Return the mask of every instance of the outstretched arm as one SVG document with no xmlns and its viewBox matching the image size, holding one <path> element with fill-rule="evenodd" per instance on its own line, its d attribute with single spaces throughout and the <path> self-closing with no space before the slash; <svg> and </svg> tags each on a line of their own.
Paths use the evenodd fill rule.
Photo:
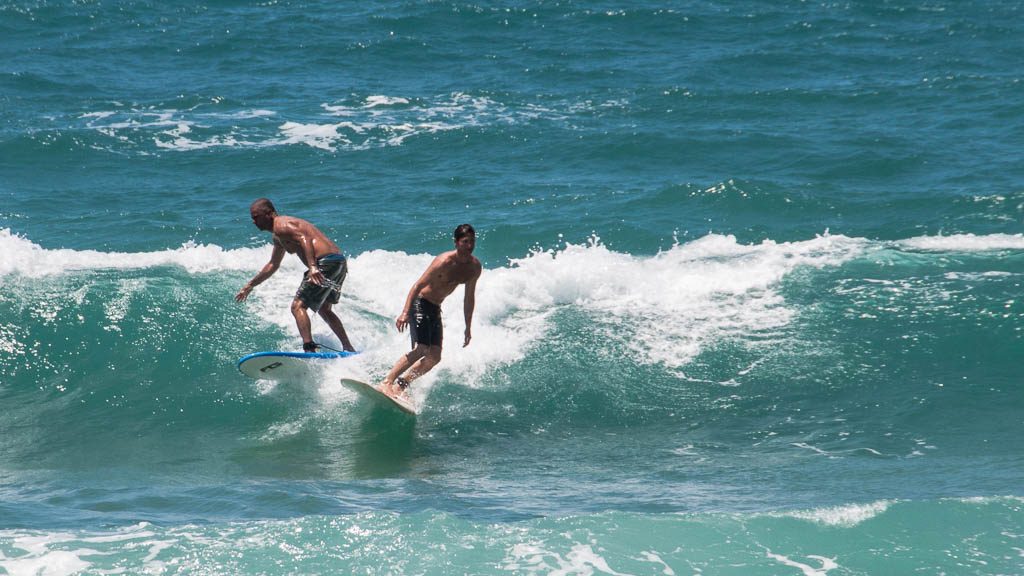
<svg viewBox="0 0 1024 576">
<path fill-rule="evenodd" d="M 275 273 L 279 267 L 285 253 L 284 248 L 275 242 L 270 261 L 236 294 L 235 298 L 236 302 L 242 302 L 247 298 L 254 287 L 260 284 Z"/>
</svg>

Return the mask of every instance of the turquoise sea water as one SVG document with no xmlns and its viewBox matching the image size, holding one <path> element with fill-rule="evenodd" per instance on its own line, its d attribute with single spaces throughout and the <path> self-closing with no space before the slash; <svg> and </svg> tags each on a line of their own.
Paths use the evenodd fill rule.
<svg viewBox="0 0 1024 576">
<path fill-rule="evenodd" d="M 0 2 L 0 574 L 726 574 L 749 575 L 1024 574 L 1024 301 L 1024 162 L 1024 7 L 1017 2 L 398 2 Z M 241 306 L 232 297 L 269 257 L 268 236 L 252 227 L 247 205 L 260 195 L 325 230 L 350 256 L 350 273 L 338 309 L 360 354 L 306 381 L 275 384 L 247 379 L 234 367 L 238 357 L 255 350 L 300 348 L 288 305 L 303 270 L 293 257 Z M 475 224 L 482 265 L 471 346 L 460 349 L 462 290 L 444 304 L 449 342 L 443 363 L 412 390 L 421 413 L 414 423 L 366 410 L 337 381 L 344 376 L 379 379 L 409 344 L 391 325 L 409 287 L 462 221 Z M 314 319 L 315 337 L 336 344 L 325 324 Z"/>
</svg>

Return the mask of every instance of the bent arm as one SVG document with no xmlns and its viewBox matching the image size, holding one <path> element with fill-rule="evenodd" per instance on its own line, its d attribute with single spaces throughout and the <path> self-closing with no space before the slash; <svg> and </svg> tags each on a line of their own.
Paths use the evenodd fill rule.
<svg viewBox="0 0 1024 576">
<path fill-rule="evenodd" d="M 295 242 L 299 244 L 299 249 L 301 250 L 303 262 L 307 265 L 308 270 L 308 274 L 307 278 L 316 285 L 322 285 L 325 278 L 317 265 L 315 239 L 308 223 L 291 222 L 288 227 L 288 233 Z"/>
<path fill-rule="evenodd" d="M 396 320 L 396 326 L 399 331 L 403 331 L 408 322 L 408 315 L 413 303 L 419 295 L 430 283 L 430 279 L 440 265 L 441 261 L 440 257 L 436 257 L 427 269 L 413 285 L 409 291 L 401 313 Z"/>
<path fill-rule="evenodd" d="M 306 234 L 300 233 L 298 236 L 303 253 L 305 257 L 304 260 L 307 265 L 309 273 L 309 278 L 315 283 L 320 284 L 323 278 L 318 268 L 315 248 L 313 240 Z M 314 278 L 314 275 L 319 276 L 319 278 Z"/>
</svg>

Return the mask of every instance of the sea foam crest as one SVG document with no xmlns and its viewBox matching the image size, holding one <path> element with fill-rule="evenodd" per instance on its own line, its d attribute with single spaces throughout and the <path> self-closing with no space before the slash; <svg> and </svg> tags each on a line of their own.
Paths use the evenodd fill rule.
<svg viewBox="0 0 1024 576">
<path fill-rule="evenodd" d="M 710 235 L 650 257 L 612 251 L 595 237 L 589 244 L 567 244 L 562 249 L 533 252 L 502 267 L 485 270 L 478 284 L 472 346 L 446 354 L 445 369 L 457 372 L 463 381 L 470 381 L 497 363 L 512 363 L 537 347 L 549 345 L 560 327 L 555 316 L 562 311 L 586 316 L 601 345 L 625 350 L 634 361 L 678 368 L 690 360 L 710 342 L 723 337 L 744 337 L 752 332 L 775 328 L 787 323 L 793 314 L 775 288 L 779 280 L 797 267 L 836 265 L 860 253 L 865 242 L 838 236 L 822 236 L 805 242 L 742 245 L 732 236 Z M 368 310 L 392 320 L 399 312 L 408 289 L 431 260 L 430 254 L 410 255 L 399 252 L 373 251 L 358 256 L 351 262 L 347 292 Z M 446 342 L 460 341 L 464 328 L 461 291 L 457 291 L 444 305 Z M 392 329 L 377 334 L 390 350 L 408 341 Z M 291 320 L 278 314 L 277 321 L 285 327 Z"/>
<path fill-rule="evenodd" d="M 161 266 L 178 266 L 191 273 L 249 269 L 265 253 L 269 254 L 266 248 L 243 248 L 227 250 L 215 245 L 201 245 L 188 241 L 178 248 L 152 252 L 135 253 L 64 249 L 47 249 L 22 236 L 15 234 L 9 229 L 0 229 L 0 275 L 16 274 L 34 278 L 79 271 L 144 269 Z"/>
<path fill-rule="evenodd" d="M 877 516 L 885 512 L 895 502 L 883 500 L 866 504 L 854 504 L 775 514 L 773 516 L 791 517 L 831 526 L 844 527 L 852 527 Z"/>
<path fill-rule="evenodd" d="M 592 574 L 595 570 L 604 574 L 621 574 L 612 569 L 605 558 L 595 551 L 591 544 L 578 543 L 571 546 L 571 550 L 563 555 L 557 551 L 549 550 L 538 543 L 521 543 L 512 546 L 502 564 L 502 570 L 526 574 Z"/>
<path fill-rule="evenodd" d="M 68 532 L 50 532 L 30 531 L 24 532 L 9 530 L 0 531 L 0 540 L 9 541 L 11 546 L 21 551 L 8 557 L 0 550 L 0 568 L 10 575 L 26 575 L 69 576 L 82 573 L 91 568 L 97 557 L 101 559 L 110 555 L 110 549 L 117 550 L 117 545 L 122 543 L 133 548 L 149 549 L 149 553 L 142 560 L 148 572 L 161 573 L 165 563 L 155 560 L 161 550 L 172 545 L 174 541 L 158 539 L 148 523 L 142 523 L 122 528 L 110 533 L 92 534 L 75 534 Z"/>
<path fill-rule="evenodd" d="M 896 243 L 901 247 L 908 249 L 935 252 L 979 252 L 1003 250 L 1017 250 L 1024 249 L 1024 234 L 995 234 L 978 236 L 974 234 L 957 234 L 953 235 L 926 236 L 908 239 Z"/>
<path fill-rule="evenodd" d="M 72 127 L 89 129 L 113 139 L 110 144 L 123 152 L 123 143 L 133 143 L 132 152 L 148 153 L 143 144 L 166 150 L 187 151 L 215 148 L 262 148 L 293 145 L 302 145 L 329 151 L 358 150 L 401 145 L 412 136 L 457 130 L 469 126 L 484 126 L 518 123 L 553 113 L 536 105 L 509 106 L 487 97 L 455 92 L 414 100 L 399 96 L 377 94 L 341 102 L 321 103 L 319 113 L 284 116 L 273 110 L 259 109 L 220 110 L 218 103 L 197 105 L 187 109 L 119 107 L 82 113 L 66 121 Z"/>
<path fill-rule="evenodd" d="M 840 236 L 820 236 L 809 241 L 786 243 L 767 241 L 753 245 L 739 244 L 734 237 L 712 234 L 686 244 L 677 245 L 654 256 L 644 257 L 611 251 L 595 239 L 588 245 L 569 245 L 559 251 L 536 252 L 523 259 L 513 260 L 510 268 L 494 271 L 502 287 L 497 299 L 511 299 L 519 311 L 529 310 L 541 316 L 563 306 L 574 306 L 592 315 L 595 330 L 601 331 L 606 340 L 627 348 L 637 361 L 677 367 L 687 363 L 711 341 L 776 328 L 788 323 L 793 314 L 775 288 L 781 279 L 797 267 L 837 265 L 861 252 L 864 242 Z"/>
<path fill-rule="evenodd" d="M 828 235 L 801 242 L 741 244 L 734 237 L 713 234 L 648 257 L 612 251 L 595 238 L 586 244 L 568 244 L 557 250 L 535 251 L 502 267 L 485 269 L 478 286 L 470 348 L 446 347 L 445 370 L 454 371 L 466 382 L 497 365 L 518 361 L 536 347 L 546 345 L 559 329 L 554 315 L 561 311 L 584 316 L 598 343 L 630 356 L 633 361 L 677 368 L 684 365 L 710 343 L 725 338 L 740 338 L 787 324 L 794 313 L 777 290 L 778 282 L 797 267 L 835 266 L 861 253 L 866 241 Z M 18 274 L 31 277 L 80 271 L 177 266 L 193 274 L 233 270 L 226 300 L 270 258 L 270 247 L 224 249 L 218 246 L 187 243 L 176 249 L 134 254 L 44 248 L 7 230 L 0 232 L 0 274 Z M 371 367 L 393 362 L 394 350 L 408 347 L 408 335 L 395 332 L 393 322 L 405 301 L 407 291 L 434 256 L 375 250 L 350 256 L 349 271 L 339 309 L 357 348 L 367 351 L 361 360 Z M 283 334 L 294 334 L 294 322 L 288 308 L 303 268 L 298 259 L 288 257 L 277 274 L 256 289 L 246 304 L 257 317 L 280 327 Z M 462 343 L 464 330 L 462 289 L 444 302 L 446 342 Z M 319 322 L 314 325 L 318 338 L 332 339 Z"/>
<path fill-rule="evenodd" d="M 826 576 L 828 572 L 839 567 L 834 559 L 817 555 L 808 555 L 807 558 L 818 562 L 822 565 L 817 568 L 805 563 L 795 561 L 784 555 L 774 553 L 767 549 L 766 556 L 780 563 L 789 567 L 799 569 L 804 576 Z"/>
</svg>

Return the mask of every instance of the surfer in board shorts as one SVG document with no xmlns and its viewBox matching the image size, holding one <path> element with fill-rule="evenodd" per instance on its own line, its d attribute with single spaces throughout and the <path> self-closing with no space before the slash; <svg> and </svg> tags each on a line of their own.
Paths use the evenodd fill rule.
<svg viewBox="0 0 1024 576">
<path fill-rule="evenodd" d="M 340 300 L 340 290 L 347 274 L 347 261 L 339 247 L 310 222 L 302 219 L 278 214 L 272 202 L 266 198 L 259 198 L 250 205 L 250 215 L 258 229 L 272 233 L 273 251 L 270 260 L 234 297 L 237 302 L 245 301 L 252 289 L 276 273 L 286 252 L 295 254 L 308 269 L 290 307 L 306 352 L 314 352 L 321 346 L 313 341 L 308 310 L 314 310 L 327 323 L 338 338 L 345 351 L 355 351 L 348 337 L 342 322 L 332 308 Z"/>
<path fill-rule="evenodd" d="M 441 254 L 435 258 L 409 291 L 402 311 L 394 323 L 400 332 L 409 326 L 412 350 L 399 359 L 379 387 L 382 392 L 393 397 L 401 396 L 411 382 L 429 371 L 441 361 L 443 329 L 441 314 L 441 303 L 461 284 L 465 284 L 463 310 L 465 320 L 464 347 L 471 342 L 471 322 L 475 304 L 475 291 L 477 282 L 482 270 L 481 263 L 472 253 L 475 247 L 476 235 L 472 225 L 462 224 L 455 229 L 453 234 L 455 249 Z"/>
</svg>

